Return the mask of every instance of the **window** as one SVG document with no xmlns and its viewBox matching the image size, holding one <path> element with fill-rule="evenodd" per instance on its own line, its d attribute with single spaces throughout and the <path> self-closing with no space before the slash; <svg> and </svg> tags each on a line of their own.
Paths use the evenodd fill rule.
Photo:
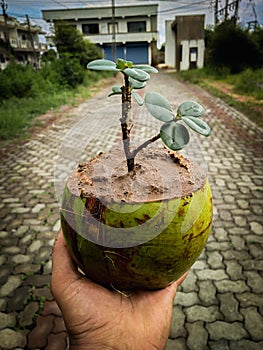
<svg viewBox="0 0 263 350">
<path fill-rule="evenodd" d="M 82 24 L 82 32 L 85 34 L 99 34 L 99 24 L 97 23 L 91 23 L 89 24 Z"/>
<path fill-rule="evenodd" d="M 137 21 L 135 22 L 128 22 L 128 32 L 132 33 L 145 32 L 146 32 L 146 21 Z"/>
</svg>

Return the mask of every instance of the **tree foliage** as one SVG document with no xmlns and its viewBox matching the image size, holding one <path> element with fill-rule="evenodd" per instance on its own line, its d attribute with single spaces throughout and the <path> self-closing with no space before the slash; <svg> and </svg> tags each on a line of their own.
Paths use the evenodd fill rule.
<svg viewBox="0 0 263 350">
<path fill-rule="evenodd" d="M 55 30 L 54 41 L 58 51 L 59 55 L 64 55 L 66 54 L 69 59 L 71 57 L 77 59 L 82 67 L 85 68 L 87 64 L 91 61 L 102 57 L 101 51 L 96 45 L 92 43 L 88 40 L 84 38 L 83 34 L 73 26 L 64 21 L 60 21 L 55 23 Z"/>
<path fill-rule="evenodd" d="M 259 68 L 263 63 L 262 54 L 263 30 L 259 28 L 253 32 L 242 28 L 234 23 L 232 20 L 228 20 L 217 26 L 214 31 L 206 31 L 207 61 L 208 64 L 217 68 L 224 67 L 228 68 L 231 73 L 237 73 L 249 67 L 252 68 Z"/>
</svg>

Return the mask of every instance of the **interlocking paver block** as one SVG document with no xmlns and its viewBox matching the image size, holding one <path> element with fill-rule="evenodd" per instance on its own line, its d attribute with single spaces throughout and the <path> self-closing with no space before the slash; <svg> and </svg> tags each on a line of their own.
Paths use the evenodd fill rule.
<svg viewBox="0 0 263 350">
<path fill-rule="evenodd" d="M 185 315 L 181 307 L 177 306 L 173 308 L 173 314 L 171 327 L 170 334 L 170 338 L 175 339 L 175 338 L 184 337 L 186 336 L 185 321 L 186 316 Z"/>
<path fill-rule="evenodd" d="M 204 322 L 196 321 L 198 322 L 191 323 L 187 323 L 186 326 L 187 329 L 189 334 L 187 340 L 187 345 L 189 349 L 190 350 L 198 350 L 202 349 L 204 350 L 208 350 L 207 339 L 208 341 L 208 333 L 204 326 Z"/>
<path fill-rule="evenodd" d="M 177 81 L 175 75 L 168 72 L 152 76 L 146 89 L 164 93 L 174 107 L 186 100 L 198 100 L 207 110 L 206 119 L 212 129 L 212 135 L 208 138 L 196 136 L 194 140 L 193 154 L 202 156 L 202 162 L 207 162 L 208 177 L 212 188 L 214 205 L 213 226 L 207 245 L 185 281 L 179 288 L 174 304 L 173 323 L 166 350 L 206 349 L 217 350 L 261 350 L 263 346 L 261 338 L 262 329 L 257 324 L 262 323 L 263 305 L 262 297 L 263 245 L 263 210 L 262 201 L 263 149 L 262 130 L 235 109 L 196 86 Z M 0 196 L 0 246 L 2 250 L 0 258 L 0 309 L 3 314 L 16 315 L 8 327 L 0 330 L 0 339 L 5 347 L 12 350 L 27 349 L 34 345 L 41 350 L 66 349 L 66 339 L 59 311 L 50 292 L 51 255 L 53 242 L 59 228 L 59 199 L 69 172 L 76 167 L 77 162 L 93 157 L 101 150 L 108 151 L 119 139 L 119 131 L 115 126 L 118 121 L 114 104 L 107 96 L 111 88 L 111 83 L 92 98 L 65 112 L 61 108 L 60 117 L 46 128 L 37 132 L 25 143 L 12 148 L 1 161 Z M 138 138 L 144 140 L 156 133 L 160 124 L 141 109 L 141 114 L 136 116 Z M 38 305 L 43 312 L 39 319 L 32 316 L 34 308 L 27 305 Z M 19 331 L 19 321 L 24 324 L 25 331 Z M 94 112 L 99 104 L 100 114 Z M 55 335 L 53 330 L 62 331 Z M 94 134 L 93 140 L 87 136 Z M 97 136 L 102 130 L 102 137 Z"/>
<path fill-rule="evenodd" d="M 247 332 L 244 328 L 241 322 L 235 322 L 231 323 L 220 321 L 215 321 L 217 322 L 210 323 L 206 325 L 206 327 L 209 333 L 212 340 L 219 340 L 223 338 L 223 339 L 232 340 L 237 340 L 248 337 L 248 333 Z"/>
<path fill-rule="evenodd" d="M 2 345 L 3 349 L 16 349 L 20 347 L 23 349 L 26 344 L 26 333 L 22 331 L 15 331 L 12 329 L 7 328 L 0 330 L 1 347 Z"/>
</svg>

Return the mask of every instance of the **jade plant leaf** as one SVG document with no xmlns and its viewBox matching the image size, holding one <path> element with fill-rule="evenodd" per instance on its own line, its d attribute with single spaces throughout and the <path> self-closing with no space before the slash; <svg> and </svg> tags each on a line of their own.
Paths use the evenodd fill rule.
<svg viewBox="0 0 263 350">
<path fill-rule="evenodd" d="M 204 121 L 195 117 L 188 116 L 186 117 L 182 117 L 182 119 L 190 128 L 196 132 L 205 136 L 209 136 L 211 134 L 211 130 L 207 123 Z"/>
<path fill-rule="evenodd" d="M 160 136 L 165 145 L 172 150 L 176 151 L 182 149 L 189 142 L 190 138 L 189 132 L 188 132 L 187 128 L 183 125 L 173 121 L 174 122 L 162 124 L 163 125 L 160 130 Z"/>
<path fill-rule="evenodd" d="M 194 101 L 185 101 L 187 102 L 183 102 L 178 108 L 178 112 L 181 117 L 184 116 L 200 117 L 200 116 L 204 114 L 205 110 L 201 105 Z"/>
<path fill-rule="evenodd" d="M 123 72 L 129 77 L 142 82 L 146 81 L 150 79 L 150 75 L 146 72 L 142 70 L 134 68 L 125 68 Z"/>
<path fill-rule="evenodd" d="M 88 69 L 97 70 L 118 71 L 120 70 L 116 68 L 116 63 L 112 61 L 103 59 L 98 59 L 93 61 L 92 61 L 88 63 L 87 67 Z"/>
<path fill-rule="evenodd" d="M 112 91 L 109 95 L 109 96 L 122 94 L 122 90 L 121 87 L 117 86 L 112 86 Z"/>
<path fill-rule="evenodd" d="M 127 61 L 123 59 L 119 58 L 117 59 L 117 63 L 116 67 L 122 71 L 126 68 L 132 68 L 133 66 L 133 62 L 131 61 Z"/>
<path fill-rule="evenodd" d="M 130 85 L 132 89 L 141 89 L 145 87 L 146 86 L 146 82 L 142 82 L 134 79 L 132 78 L 130 78 L 129 81 L 130 81 Z"/>
<path fill-rule="evenodd" d="M 140 69 L 148 73 L 158 73 L 158 70 L 155 68 L 149 65 L 135 65 L 132 67 L 139 69 Z"/>
<path fill-rule="evenodd" d="M 173 120 L 174 116 L 171 105 L 170 104 L 161 94 L 153 92 L 154 93 L 147 93 L 145 97 L 145 105 L 148 110 L 155 118 L 164 122 L 169 122 Z"/>
<path fill-rule="evenodd" d="M 132 95 L 140 107 L 141 106 L 142 106 L 144 102 L 143 101 L 142 97 L 137 93 L 134 91 L 132 91 Z"/>
</svg>

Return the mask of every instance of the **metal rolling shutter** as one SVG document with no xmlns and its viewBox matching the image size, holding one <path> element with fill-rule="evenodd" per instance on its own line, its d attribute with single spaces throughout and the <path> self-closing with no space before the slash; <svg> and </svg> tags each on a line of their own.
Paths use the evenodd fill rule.
<svg viewBox="0 0 263 350">
<path fill-rule="evenodd" d="M 146 42 L 142 42 L 144 43 L 127 43 L 126 46 L 126 58 L 127 60 L 137 64 L 149 64 L 148 51 L 148 43 Z"/>
</svg>

